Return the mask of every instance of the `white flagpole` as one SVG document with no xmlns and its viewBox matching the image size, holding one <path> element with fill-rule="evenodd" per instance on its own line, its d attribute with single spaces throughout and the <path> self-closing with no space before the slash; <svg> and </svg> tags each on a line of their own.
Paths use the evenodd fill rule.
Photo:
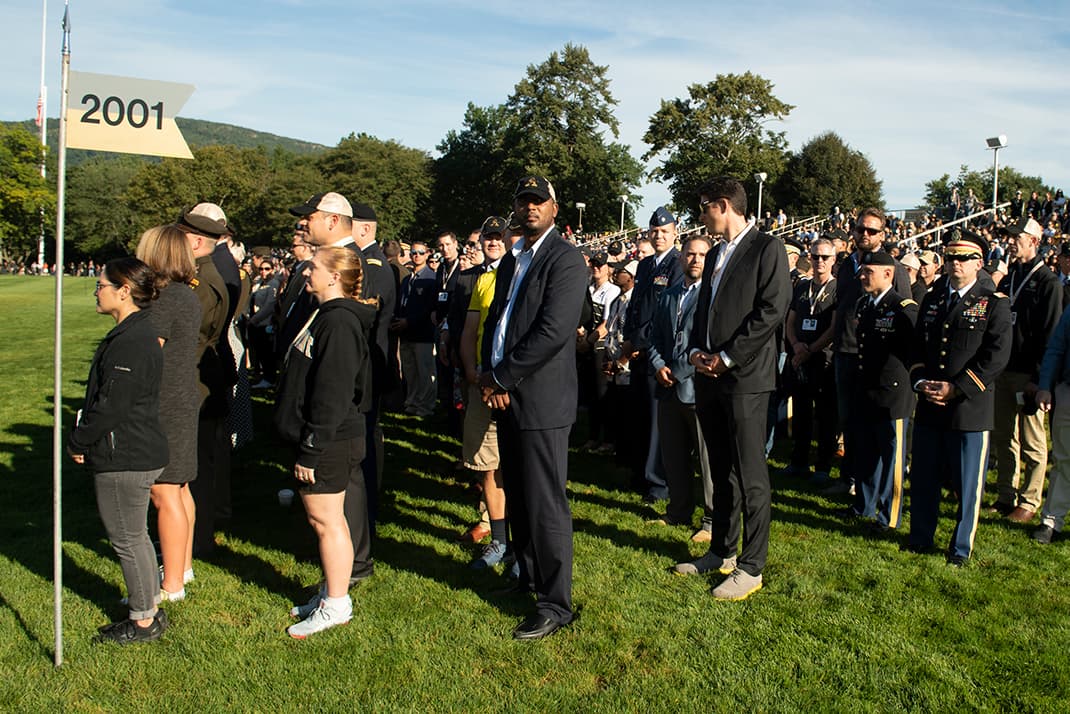
<svg viewBox="0 0 1070 714">
<path fill-rule="evenodd" d="M 55 271 L 54 394 L 53 458 L 54 588 L 54 665 L 59 668 L 63 662 L 62 604 L 62 460 L 64 452 L 61 427 L 62 413 L 62 340 L 63 252 L 65 200 L 66 126 L 69 85 L 70 45 L 69 0 L 65 0 L 65 9 L 63 21 L 62 78 L 61 86 L 58 151 L 56 241 Z"/>
<path fill-rule="evenodd" d="M 40 140 L 42 147 L 40 174 L 43 180 L 46 176 L 47 119 L 47 88 L 45 84 L 46 60 L 47 0 L 42 0 L 42 22 L 41 45 L 42 49 L 41 60 L 40 86 L 38 104 L 38 116 L 40 120 Z M 39 235 L 37 261 L 38 265 L 43 265 L 45 258 L 45 224 L 44 207 L 40 211 L 40 231 Z"/>
</svg>

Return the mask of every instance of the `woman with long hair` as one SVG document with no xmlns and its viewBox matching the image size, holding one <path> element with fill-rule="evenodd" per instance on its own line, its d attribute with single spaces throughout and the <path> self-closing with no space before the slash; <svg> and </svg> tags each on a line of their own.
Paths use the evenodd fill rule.
<svg viewBox="0 0 1070 714">
<path fill-rule="evenodd" d="M 353 607 L 348 592 L 354 556 L 350 527 L 363 529 L 359 542 L 367 543 L 368 519 L 347 523 L 343 509 L 349 485 L 349 497 L 358 501 L 350 513 L 366 513 L 366 495 L 360 464 L 366 451 L 364 414 L 371 405 L 371 372 L 366 335 L 376 315 L 376 300 L 361 299 L 363 277 L 359 257 L 349 248 L 321 247 L 312 260 L 306 289 L 320 305 L 290 346 L 278 395 L 275 423 L 281 436 L 295 445 L 297 455 L 293 471 L 309 521 L 317 535 L 325 580 L 318 593 L 306 604 L 292 608 L 291 615 L 301 621 L 287 628 L 290 636 L 298 639 L 350 621 Z"/>
<path fill-rule="evenodd" d="M 145 310 L 156 296 L 155 276 L 151 268 L 137 258 L 125 257 L 107 262 L 96 285 L 97 313 L 110 315 L 117 323 L 98 345 L 88 376 L 85 404 L 68 439 L 67 450 L 74 462 L 86 465 L 93 472 L 98 509 L 109 538 L 119 559 L 128 593 L 129 618 L 100 628 L 97 642 L 113 641 L 124 644 L 158 639 L 167 626 L 166 615 L 158 607 L 160 594 L 155 552 L 148 535 L 146 519 L 151 487 L 168 463 L 168 443 L 159 420 L 159 390 L 163 367 L 163 353 Z"/>
<path fill-rule="evenodd" d="M 199 302 L 192 288 L 196 275 L 196 266 L 192 250 L 183 230 L 174 225 L 152 227 L 141 235 L 135 255 L 154 270 L 159 295 L 148 312 L 149 318 L 163 352 L 163 371 L 160 389 L 160 420 L 167 436 L 171 460 L 151 489 L 151 500 L 157 511 L 157 522 L 162 560 L 161 600 L 174 601 L 185 599 L 185 585 L 194 579 L 192 549 L 195 506 L 188 484 L 197 477 L 197 434 L 200 400 L 197 372 L 197 351 L 201 313 Z"/>
</svg>

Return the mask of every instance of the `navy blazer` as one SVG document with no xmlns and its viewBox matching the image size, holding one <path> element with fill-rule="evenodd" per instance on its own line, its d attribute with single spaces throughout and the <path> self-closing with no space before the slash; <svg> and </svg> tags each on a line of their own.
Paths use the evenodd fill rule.
<svg viewBox="0 0 1070 714">
<path fill-rule="evenodd" d="M 640 261 L 636 271 L 634 292 L 627 311 L 623 334 L 624 338 L 630 341 L 634 350 L 647 350 L 654 316 L 661 296 L 666 289 L 679 285 L 683 280 L 683 270 L 680 260 L 680 252 L 674 246 L 666 254 L 659 265 L 655 263 L 656 256 L 649 256 Z"/>
<path fill-rule="evenodd" d="M 779 238 L 760 232 L 753 226 L 742 238 L 723 269 L 724 274 L 712 301 L 710 296 L 714 269 L 720 252 L 726 249 L 726 243 L 721 243 L 707 255 L 689 348 L 716 354 L 724 351 L 733 362 L 733 367 L 717 378 L 702 376 L 696 379 L 696 397 L 700 402 L 707 390 L 716 389 L 723 393 L 748 394 L 775 390 L 780 347 L 778 338 L 791 300 L 792 289 L 784 244 Z"/>
<path fill-rule="evenodd" d="M 692 298 L 678 317 L 679 305 L 689 289 L 681 283 L 666 290 L 662 295 L 653 317 L 648 354 L 652 368 L 655 372 L 666 366 L 670 368 L 676 383 L 672 388 L 681 404 L 693 404 L 695 400 L 693 379 L 694 367 L 689 360 L 688 340 L 691 333 L 698 299 Z M 658 382 L 655 389 L 655 398 L 662 399 L 670 394 L 669 388 L 664 387 Z"/>
<path fill-rule="evenodd" d="M 577 378 L 575 352 L 575 338 L 587 285 L 585 262 L 578 250 L 563 239 L 554 227 L 544 238 L 517 290 L 505 336 L 503 360 L 492 369 L 493 377 L 510 395 L 510 408 L 521 429 L 548 429 L 569 426 L 574 423 L 577 403 Z M 514 255 L 510 250 L 503 259 L 496 274 L 495 295 L 485 323 L 482 350 L 482 365 L 490 365 L 495 328 L 505 309 L 516 264 Z"/>
</svg>

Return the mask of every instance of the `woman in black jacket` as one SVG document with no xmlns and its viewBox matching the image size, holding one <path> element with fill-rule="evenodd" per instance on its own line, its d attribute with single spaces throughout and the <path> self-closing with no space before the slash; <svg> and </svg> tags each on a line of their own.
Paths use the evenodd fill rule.
<svg viewBox="0 0 1070 714">
<path fill-rule="evenodd" d="M 168 443 L 159 421 L 159 389 L 163 365 L 162 351 L 145 309 L 156 296 L 153 270 L 136 258 L 126 257 L 107 262 L 96 285 L 97 312 L 111 315 L 117 324 L 104 338 L 95 353 L 88 378 L 85 402 L 66 446 L 74 462 L 87 465 L 93 472 L 99 513 L 119 560 L 128 592 L 129 618 L 100 628 L 97 642 L 115 641 L 121 644 L 158 639 L 167 626 L 166 615 L 158 607 L 160 594 L 156 555 L 148 534 L 146 520 L 151 487 L 168 462 Z"/>
<path fill-rule="evenodd" d="M 313 258 L 306 288 L 320 306 L 291 344 L 278 394 L 275 424 L 281 436 L 297 446 L 294 473 L 310 523 L 318 536 L 325 581 L 319 592 L 306 604 L 292 608 L 290 615 L 302 620 L 287 629 L 290 636 L 298 639 L 350 621 L 353 609 L 347 590 L 355 556 L 349 528 L 361 528 L 357 542 L 368 543 L 368 519 L 347 523 L 343 508 L 347 497 L 363 502 L 349 512 L 366 513 L 366 495 L 360 463 L 365 454 L 365 413 L 370 406 L 371 372 L 366 335 L 376 315 L 376 300 L 361 299 L 363 277 L 357 253 L 347 248 L 321 247 Z"/>
</svg>

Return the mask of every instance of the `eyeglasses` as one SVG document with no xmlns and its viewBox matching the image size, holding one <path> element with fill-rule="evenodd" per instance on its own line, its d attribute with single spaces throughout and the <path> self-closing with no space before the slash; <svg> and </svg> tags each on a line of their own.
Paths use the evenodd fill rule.
<svg viewBox="0 0 1070 714">
<path fill-rule="evenodd" d="M 884 230 L 861 225 L 856 225 L 853 230 L 855 234 L 860 236 L 864 234 L 871 237 L 881 234 Z"/>
<path fill-rule="evenodd" d="M 828 254 L 822 254 L 810 253 L 809 255 L 812 260 L 823 260 L 834 259 L 836 255 Z"/>
<path fill-rule="evenodd" d="M 121 286 L 110 283 L 102 282 L 98 281 L 95 285 L 96 285 L 94 292 L 94 294 L 99 293 L 101 289 L 107 287 L 116 288 Z"/>
</svg>

